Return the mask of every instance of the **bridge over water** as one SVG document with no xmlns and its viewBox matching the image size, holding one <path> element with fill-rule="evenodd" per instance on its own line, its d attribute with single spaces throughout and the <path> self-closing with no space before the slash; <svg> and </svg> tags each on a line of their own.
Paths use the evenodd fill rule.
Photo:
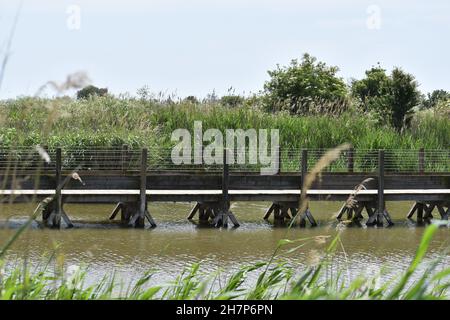
<svg viewBox="0 0 450 320">
<path fill-rule="evenodd" d="M 191 202 L 195 203 L 187 218 L 191 220 L 198 216 L 199 222 L 211 224 L 217 227 L 228 227 L 228 221 L 239 227 L 238 219 L 230 210 L 230 201 L 263 201 L 272 202 L 263 219 L 269 219 L 272 215 L 275 222 L 296 218 L 301 227 L 308 223 L 315 227 L 316 222 L 308 206 L 300 206 L 301 191 L 307 175 L 327 150 L 278 150 L 280 165 L 276 175 L 260 175 L 260 165 L 243 164 L 195 165 L 173 165 L 168 149 L 129 149 L 126 145 L 119 148 L 96 148 L 88 150 L 75 150 L 49 149 L 44 153 L 42 149 L 31 150 L 26 148 L 0 150 L 0 196 L 2 202 L 21 202 L 47 199 L 42 211 L 42 222 L 50 227 L 71 226 L 70 213 L 64 210 L 64 203 L 116 203 L 109 219 L 115 219 L 120 212 L 121 223 L 142 228 L 146 223 L 155 228 L 156 223 L 148 209 L 147 202 Z M 322 172 L 304 194 L 310 201 L 342 201 L 343 205 L 337 217 L 359 223 L 363 221 L 369 226 L 393 225 L 385 202 L 408 200 L 416 202 L 406 216 L 411 219 L 416 214 L 418 223 L 431 219 L 437 214 L 440 219 L 448 219 L 450 198 L 450 150 L 357 150 L 351 149 L 344 152 Z M 222 156 L 227 156 L 228 149 Z"/>
</svg>

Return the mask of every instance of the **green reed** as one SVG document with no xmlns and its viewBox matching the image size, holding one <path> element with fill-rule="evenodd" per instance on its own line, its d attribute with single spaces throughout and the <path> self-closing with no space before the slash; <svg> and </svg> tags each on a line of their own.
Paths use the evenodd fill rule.
<svg viewBox="0 0 450 320">
<path fill-rule="evenodd" d="M 347 141 L 358 149 L 418 149 L 422 147 L 426 149 L 448 149 L 450 145 L 448 138 L 450 134 L 450 125 L 447 117 L 437 114 L 417 114 L 412 121 L 411 127 L 400 133 L 393 128 L 375 123 L 369 116 L 353 110 L 337 115 L 292 116 L 286 113 L 273 114 L 264 112 L 257 106 L 244 105 L 235 107 L 226 107 L 214 102 L 206 102 L 194 104 L 181 101 L 175 102 L 169 101 L 143 100 L 131 98 L 100 97 L 79 101 L 68 98 L 47 99 L 35 98 L 21 98 L 14 100 L 0 101 L 0 144 L 5 145 L 15 144 L 19 145 L 32 146 L 37 144 L 75 148 L 88 148 L 94 146 L 119 146 L 123 144 L 136 147 L 141 146 L 167 148 L 173 144 L 170 140 L 172 131 L 179 128 L 193 129 L 194 121 L 202 121 L 203 129 L 216 128 L 220 130 L 241 128 L 245 129 L 276 128 L 280 130 L 281 149 L 316 148 L 331 148 Z"/>
</svg>

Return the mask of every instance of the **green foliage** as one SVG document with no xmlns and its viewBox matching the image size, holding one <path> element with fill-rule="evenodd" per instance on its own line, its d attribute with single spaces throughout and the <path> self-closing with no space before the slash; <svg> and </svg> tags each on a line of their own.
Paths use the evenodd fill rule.
<svg viewBox="0 0 450 320">
<path fill-rule="evenodd" d="M 450 101 L 450 92 L 448 92 L 444 90 L 434 90 L 431 94 L 429 93 L 428 92 L 427 96 L 422 103 L 421 108 L 424 109 L 429 109 L 437 107 L 440 104 Z"/>
<path fill-rule="evenodd" d="M 199 102 L 199 101 L 195 96 L 189 95 L 191 96 L 187 96 L 184 100 L 185 102 L 194 104 L 198 104 Z"/>
<path fill-rule="evenodd" d="M 172 146 L 171 135 L 174 130 L 180 128 L 193 129 L 194 120 L 202 121 L 204 130 L 216 128 L 224 132 L 225 129 L 279 129 L 282 149 L 313 148 L 331 148 L 348 141 L 359 149 L 418 149 L 422 147 L 426 149 L 444 149 L 449 148 L 450 127 L 448 117 L 443 114 L 434 112 L 420 113 L 413 117 L 409 127 L 400 134 L 391 126 L 381 127 L 364 113 L 350 110 L 337 116 L 321 115 L 294 117 L 285 112 L 275 113 L 265 113 L 256 107 L 248 106 L 241 106 L 233 108 L 225 107 L 218 103 L 204 103 L 194 104 L 183 101 L 173 103 L 129 98 L 93 97 L 87 100 L 25 98 L 0 102 L 0 145 L 11 146 L 32 146 L 38 144 L 65 148 L 88 149 L 95 146 L 113 147 L 127 144 L 131 147 L 146 147 L 163 150 Z"/>
<path fill-rule="evenodd" d="M 220 100 L 220 104 L 226 107 L 236 107 L 243 104 L 245 102 L 245 98 L 241 96 L 237 95 L 224 95 L 226 96 L 222 96 Z"/>
<path fill-rule="evenodd" d="M 347 89 L 343 80 L 335 75 L 340 70 L 334 66 L 328 66 L 322 62 L 318 62 L 316 58 L 304 53 L 301 63 L 295 59 L 291 61 L 290 65 L 285 67 L 281 67 L 277 64 L 277 69 L 268 72 L 271 79 L 264 84 L 265 104 L 266 110 L 272 111 L 283 110 L 287 110 L 293 113 L 308 114 L 308 105 L 318 100 L 320 103 L 334 101 L 340 102 L 344 101 L 347 94 Z"/>
<path fill-rule="evenodd" d="M 77 99 L 87 99 L 94 96 L 106 96 L 108 92 L 108 89 L 106 88 L 99 88 L 92 85 L 88 85 L 90 86 L 87 86 L 77 92 Z"/>
<path fill-rule="evenodd" d="M 375 114 L 375 118 L 381 123 L 389 123 L 398 130 L 408 126 L 410 122 L 412 113 L 414 108 L 419 105 L 420 99 L 420 93 L 418 90 L 418 85 L 414 77 L 398 68 L 394 68 L 390 76 L 386 74 L 386 70 L 378 66 L 366 71 L 366 78 L 353 81 L 351 88 L 352 94 L 359 102 L 364 112 L 371 112 Z"/>
</svg>

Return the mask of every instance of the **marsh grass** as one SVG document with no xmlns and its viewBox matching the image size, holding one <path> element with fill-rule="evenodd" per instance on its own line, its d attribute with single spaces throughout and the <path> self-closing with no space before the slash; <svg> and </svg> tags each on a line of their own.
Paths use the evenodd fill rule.
<svg viewBox="0 0 450 320">
<path fill-rule="evenodd" d="M 257 107 L 245 105 L 229 108 L 214 102 L 204 102 L 195 104 L 183 101 L 172 102 L 129 98 L 118 98 L 107 96 L 77 101 L 67 97 L 51 99 L 25 97 L 12 100 L 0 101 L 0 110 L 2 126 L 0 130 L 0 144 L 7 145 L 33 146 L 37 144 L 52 146 L 58 145 L 64 148 L 87 148 L 97 146 L 115 147 L 126 143 L 131 147 L 145 146 L 159 148 L 170 148 L 173 144 L 170 140 L 173 131 L 180 128 L 193 129 L 194 121 L 202 121 L 203 129 L 216 128 L 223 132 L 227 129 L 271 128 L 280 130 L 280 139 L 282 150 L 295 150 L 300 148 L 319 149 L 331 148 L 345 142 L 351 143 L 355 149 L 423 149 L 449 149 L 449 127 L 448 118 L 438 114 L 417 114 L 409 128 L 400 133 L 393 128 L 380 126 L 372 122 L 368 116 L 354 111 L 343 112 L 338 118 L 326 115 L 304 116 L 293 116 L 282 112 L 274 114 L 264 112 Z M 43 134 L 42 128 L 48 130 Z"/>
<path fill-rule="evenodd" d="M 349 109 L 338 116 L 323 115 L 303 116 L 293 116 L 287 113 L 266 113 L 256 106 L 245 104 L 234 107 L 226 107 L 213 100 L 195 103 L 183 100 L 175 101 L 168 99 L 117 97 L 108 96 L 79 100 L 74 100 L 68 97 L 61 96 L 53 99 L 27 97 L 4 101 L 0 101 L 0 149 L 30 147 L 37 145 L 47 146 L 51 151 L 60 146 L 63 150 L 75 150 L 79 154 L 99 148 L 120 150 L 124 144 L 134 151 L 144 146 L 149 149 L 149 168 L 164 169 L 164 161 L 170 161 L 170 151 L 175 143 L 171 141 L 172 132 L 177 129 L 185 128 L 193 132 L 194 121 L 201 121 L 204 131 L 213 127 L 223 132 L 227 129 L 278 129 L 280 134 L 281 164 L 281 172 L 299 172 L 299 152 L 300 148 L 317 149 L 317 153 L 310 152 L 308 162 L 312 165 L 319 160 L 322 155 L 321 150 L 329 149 L 346 142 L 351 143 L 356 150 L 354 162 L 355 171 L 374 172 L 377 167 L 376 149 L 387 149 L 387 155 L 399 151 L 400 153 L 393 155 L 386 170 L 398 170 L 406 172 L 417 172 L 418 168 L 417 150 L 423 147 L 428 153 L 425 160 L 426 171 L 450 171 L 448 157 L 450 128 L 448 117 L 439 113 L 416 113 L 409 129 L 399 132 L 388 126 L 379 126 L 366 115 Z M 346 171 L 347 167 L 346 156 L 342 156 L 326 169 L 332 172 Z M 245 171 L 259 169 L 245 167 Z"/>
</svg>

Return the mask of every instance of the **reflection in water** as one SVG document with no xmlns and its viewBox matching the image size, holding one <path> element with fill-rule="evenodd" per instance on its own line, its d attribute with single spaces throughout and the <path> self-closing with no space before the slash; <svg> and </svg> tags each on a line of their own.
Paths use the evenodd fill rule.
<svg viewBox="0 0 450 320">
<path fill-rule="evenodd" d="M 261 219 L 269 203 L 253 203 L 243 202 L 233 204 L 232 209 L 242 224 L 238 229 L 221 229 L 201 228 L 185 220 L 192 205 L 185 203 L 149 203 L 149 209 L 159 225 L 156 229 L 146 230 L 122 228 L 117 222 L 112 223 L 107 220 L 113 205 L 65 205 L 66 211 L 75 223 L 75 229 L 59 230 L 40 229 L 36 223 L 14 245 L 9 253 L 9 262 L 26 258 L 34 264 L 39 263 L 59 245 L 57 251 L 64 256 L 66 265 L 87 265 L 90 271 L 88 281 L 92 281 L 115 270 L 124 281 L 132 279 L 150 269 L 158 271 L 152 283 L 159 283 L 171 280 L 184 268 L 195 262 L 202 261 L 203 270 L 213 272 L 219 269 L 227 271 L 260 261 L 267 261 L 273 253 L 278 241 L 287 237 L 294 239 L 323 235 L 336 236 L 336 223 L 331 217 L 339 208 L 342 203 L 332 202 L 311 202 L 311 209 L 320 227 L 299 229 L 275 228 Z M 388 203 L 388 208 L 396 225 L 389 229 L 363 228 L 344 228 L 341 234 L 342 245 L 334 257 L 334 268 L 345 270 L 352 278 L 362 273 L 376 274 L 381 266 L 388 268 L 382 275 L 387 278 L 398 272 L 406 269 L 414 254 L 424 229 L 413 225 L 405 220 L 405 216 L 411 204 L 407 202 Z M 2 226 L 8 226 L 0 229 L 0 245 L 26 220 L 26 216 L 35 208 L 29 204 L 4 205 L 0 206 L 0 218 Z M 300 269 L 306 265 L 317 252 L 322 253 L 327 244 L 312 241 L 307 245 L 291 254 L 281 253 L 288 262 Z M 427 259 L 437 258 L 442 250 L 448 246 L 449 230 L 443 227 L 433 240 Z M 450 258 L 447 254 L 442 261 L 442 265 L 448 265 Z"/>
</svg>

